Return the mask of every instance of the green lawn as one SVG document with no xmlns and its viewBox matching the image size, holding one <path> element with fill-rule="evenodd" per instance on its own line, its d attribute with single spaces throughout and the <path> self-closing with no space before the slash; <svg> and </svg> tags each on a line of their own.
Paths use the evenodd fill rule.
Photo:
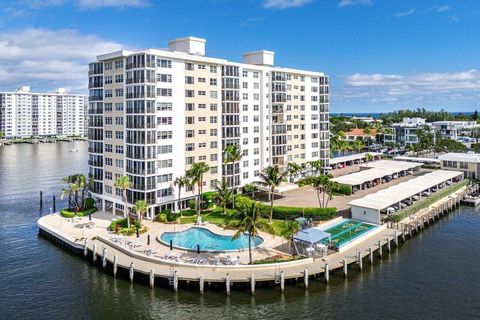
<svg viewBox="0 0 480 320">
<path fill-rule="evenodd" d="M 202 212 L 202 221 L 207 221 L 210 223 L 220 226 L 224 226 L 226 222 L 226 215 L 223 214 L 223 209 L 218 207 L 210 211 L 206 211 Z M 181 224 L 195 223 L 197 219 L 196 214 L 191 211 L 187 211 L 184 216 L 181 220 Z M 275 235 L 281 235 L 283 225 L 285 221 L 279 220 L 275 220 L 275 218 L 272 222 L 272 226 L 275 232 Z M 232 209 L 227 209 L 227 215 L 232 213 Z M 263 220 L 268 221 L 268 218 Z"/>
</svg>

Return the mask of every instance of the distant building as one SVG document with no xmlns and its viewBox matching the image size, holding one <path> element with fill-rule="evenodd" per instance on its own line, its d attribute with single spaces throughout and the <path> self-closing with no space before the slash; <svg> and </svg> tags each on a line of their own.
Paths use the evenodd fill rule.
<svg viewBox="0 0 480 320">
<path fill-rule="evenodd" d="M 32 93 L 29 86 L 24 86 L 13 92 L 0 92 L 0 131 L 4 133 L 6 139 L 36 136 L 84 136 L 85 132 L 85 107 L 87 103 L 86 97 L 82 95 L 67 94 L 64 88 L 59 88 L 53 93 Z"/>
<path fill-rule="evenodd" d="M 480 154 L 472 153 L 448 153 L 437 157 L 441 162 L 441 169 L 447 170 L 462 171 L 465 178 L 476 179 L 480 178 Z"/>
<path fill-rule="evenodd" d="M 384 143 L 388 143 L 399 144 L 403 146 L 416 144 L 419 140 L 417 136 L 418 130 L 425 128 L 426 124 L 426 120 L 422 118 L 403 118 L 402 122 L 392 124 L 391 128 L 391 133 L 384 134 Z"/>
<path fill-rule="evenodd" d="M 345 138 L 344 140 L 350 141 L 354 141 L 358 139 L 360 139 L 366 141 L 370 138 L 371 140 L 375 140 L 377 133 L 377 129 L 371 128 L 373 129 L 370 129 L 371 134 L 366 134 L 363 129 L 359 128 L 355 128 L 345 133 Z"/>
<path fill-rule="evenodd" d="M 372 117 L 366 117 L 354 116 L 350 119 L 360 121 L 368 123 L 382 123 L 383 121 L 379 119 L 375 119 Z"/>
<path fill-rule="evenodd" d="M 437 121 L 431 123 L 431 126 L 445 138 L 449 138 L 454 140 L 458 140 L 464 134 L 469 134 L 474 129 L 478 128 L 480 126 L 474 121 Z"/>
</svg>

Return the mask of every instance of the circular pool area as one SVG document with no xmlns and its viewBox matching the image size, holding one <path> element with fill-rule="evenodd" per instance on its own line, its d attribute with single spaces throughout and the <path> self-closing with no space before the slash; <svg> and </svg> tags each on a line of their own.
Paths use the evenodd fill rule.
<svg viewBox="0 0 480 320">
<path fill-rule="evenodd" d="M 232 239 L 232 236 L 226 235 L 219 235 L 205 228 L 199 227 L 192 227 L 184 231 L 174 232 L 165 232 L 158 237 L 159 241 L 168 246 L 169 246 L 171 240 L 174 247 L 187 250 L 196 251 L 197 249 L 197 245 L 199 245 L 201 251 L 217 252 L 234 251 L 242 249 L 248 249 L 248 235 L 245 234 L 236 239 Z M 258 236 L 252 237 L 252 248 L 258 247 L 263 243 L 263 239 Z"/>
</svg>

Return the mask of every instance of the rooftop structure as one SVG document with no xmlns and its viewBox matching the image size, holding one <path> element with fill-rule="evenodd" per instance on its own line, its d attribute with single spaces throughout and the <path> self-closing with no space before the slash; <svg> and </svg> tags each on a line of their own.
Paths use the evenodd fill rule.
<svg viewBox="0 0 480 320">
<path fill-rule="evenodd" d="M 370 129 L 370 133 L 368 134 L 364 132 L 364 129 L 359 128 L 355 128 L 345 133 L 345 140 L 353 141 L 354 140 L 360 139 L 364 140 L 369 139 L 367 138 L 373 139 L 376 137 L 377 133 L 377 129 L 374 128 Z"/>
<path fill-rule="evenodd" d="M 441 162 L 441 168 L 445 170 L 454 170 L 463 172 L 466 178 L 477 179 L 480 177 L 480 154 L 474 153 L 448 153 L 437 157 Z"/>
</svg>

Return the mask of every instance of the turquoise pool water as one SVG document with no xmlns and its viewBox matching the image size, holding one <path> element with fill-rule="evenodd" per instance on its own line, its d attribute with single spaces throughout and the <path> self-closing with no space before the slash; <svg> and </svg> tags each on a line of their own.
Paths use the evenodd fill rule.
<svg viewBox="0 0 480 320">
<path fill-rule="evenodd" d="M 171 240 L 174 247 L 190 250 L 197 250 L 197 245 L 200 245 L 200 251 L 235 251 L 241 249 L 248 249 L 248 235 L 243 235 L 236 239 L 234 239 L 230 236 L 221 235 L 214 233 L 207 229 L 197 227 L 193 227 L 184 231 L 178 232 L 166 232 L 161 235 L 160 239 L 164 244 L 169 245 Z M 263 243 L 263 239 L 257 236 L 252 239 L 252 248 L 259 246 Z"/>
</svg>

